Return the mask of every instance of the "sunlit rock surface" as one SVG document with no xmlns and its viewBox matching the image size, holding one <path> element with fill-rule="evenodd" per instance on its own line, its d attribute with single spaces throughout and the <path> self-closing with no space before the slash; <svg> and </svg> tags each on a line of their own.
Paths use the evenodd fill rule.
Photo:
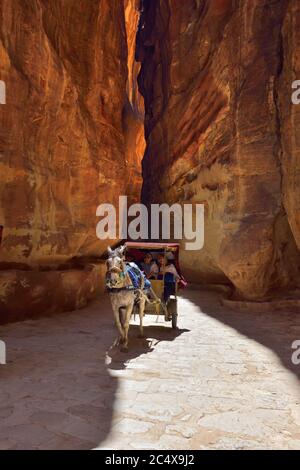
<svg viewBox="0 0 300 470">
<path fill-rule="evenodd" d="M 75 259 L 95 258 L 102 255 L 110 241 L 96 239 L 96 209 L 102 202 L 118 205 L 119 195 L 128 194 L 134 202 L 140 199 L 141 179 L 140 163 L 143 153 L 143 110 L 138 92 L 136 79 L 139 67 L 134 58 L 138 12 L 136 2 L 125 2 L 118 0 L 54 0 L 48 1 L 0 0 L 0 79 L 6 82 L 6 105 L 0 105 L 0 225 L 4 226 L 3 239 L 0 251 L 0 322 L 38 313 L 71 309 L 83 306 L 98 290 L 100 280 L 97 267 L 90 270 L 70 265 L 66 270 L 62 264 Z"/>
<path fill-rule="evenodd" d="M 144 0 L 138 40 L 138 57 L 142 64 L 139 85 L 145 99 L 145 129 L 147 145 L 143 166 L 143 200 L 148 203 L 157 202 L 204 203 L 206 212 L 205 223 L 205 248 L 198 252 L 186 252 L 182 254 L 182 265 L 189 279 L 207 282 L 231 281 L 236 288 L 237 294 L 250 299 L 263 297 L 273 289 L 291 288 L 299 282 L 299 255 L 295 241 L 300 245 L 299 210 L 299 109 L 291 105 L 291 83 L 299 69 L 299 7 L 296 2 L 257 0 L 234 1 L 230 0 L 160 0 Z"/>
<path fill-rule="evenodd" d="M 299 284 L 300 207 L 299 184 L 299 125 L 300 107 L 291 104 L 291 81 L 300 79 L 299 48 L 300 6 L 294 1 L 246 0 L 242 2 L 225 0 L 143 0 L 139 19 L 139 0 L 37 0 L 33 2 L 2 0 L 0 6 L 0 79 L 7 83 L 6 105 L 0 105 L 0 222 L 4 227 L 0 256 L 3 286 L 4 268 L 51 267 L 76 259 L 93 258 L 103 253 L 109 242 L 96 239 L 96 207 L 103 202 L 118 204 L 118 195 L 127 194 L 132 202 L 138 201 L 142 182 L 140 165 L 145 147 L 143 121 L 145 112 L 145 134 L 147 146 L 143 163 L 143 202 L 156 202 L 205 203 L 205 247 L 200 252 L 182 252 L 182 268 L 189 279 L 206 283 L 230 282 L 235 286 L 237 297 L 258 299 L 280 289 L 291 290 Z M 139 27 L 137 54 L 135 48 L 137 27 Z M 138 90 L 137 81 L 145 100 L 145 107 Z"/>
<path fill-rule="evenodd" d="M 140 197 L 142 185 L 142 177 L 141 162 L 144 155 L 145 148 L 144 125 L 144 101 L 138 89 L 138 84 L 137 79 L 140 69 L 140 63 L 135 60 L 136 44 L 136 36 L 139 22 L 140 12 L 140 0 L 124 0 L 125 16 L 128 50 L 128 66 L 127 95 L 128 99 L 125 109 L 124 117 L 126 156 L 127 173 L 128 175 L 126 190 L 126 194 L 129 198 L 129 203 L 140 202 Z"/>
<path fill-rule="evenodd" d="M 0 107 L 1 118 L 0 137 L 0 224 L 4 224 L 4 237 L 0 253 L 0 260 L 15 262 L 21 261 L 29 264 L 56 263 L 75 256 L 100 255 L 107 246 L 108 241 L 99 241 L 96 237 L 96 207 L 103 202 L 117 204 L 119 194 L 126 194 L 128 179 L 126 160 L 131 159 L 125 150 L 124 116 L 127 104 L 127 44 L 123 1 L 117 0 L 60 0 L 25 2 L 21 0 L 2 0 L 0 6 L 0 50 L 1 78 L 7 84 L 7 104 Z M 139 185 L 135 183 L 135 198 L 139 197 Z"/>
</svg>

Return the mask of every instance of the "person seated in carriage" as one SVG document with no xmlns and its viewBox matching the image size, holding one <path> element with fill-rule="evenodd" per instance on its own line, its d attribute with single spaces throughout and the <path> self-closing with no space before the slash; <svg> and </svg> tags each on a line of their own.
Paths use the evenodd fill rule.
<svg viewBox="0 0 300 470">
<path fill-rule="evenodd" d="M 151 284 L 144 270 L 141 271 L 139 266 L 134 257 L 131 253 L 126 253 L 125 260 L 126 258 L 126 273 L 128 274 L 131 281 L 133 287 L 136 289 L 140 288 L 142 286 L 143 290 L 147 293 L 151 287 Z"/>
<path fill-rule="evenodd" d="M 176 293 L 176 284 L 180 279 L 180 275 L 179 275 L 174 263 L 174 255 L 169 251 L 166 255 L 160 254 L 158 256 L 158 271 L 157 280 L 164 280 L 164 288 L 163 299 L 166 304 L 170 297 L 170 296 Z"/>
<path fill-rule="evenodd" d="M 143 271 L 148 279 L 156 279 L 157 276 L 159 271 L 158 266 L 154 261 L 151 253 L 149 252 L 145 254 L 145 255 L 142 262 L 141 261 L 140 266 Z"/>
<path fill-rule="evenodd" d="M 166 274 L 172 274 L 175 281 L 179 281 L 180 277 L 174 264 L 174 255 L 170 252 L 171 253 L 167 253 L 166 257 L 162 254 L 158 254 L 158 272 L 157 279 L 161 279 L 166 278 Z M 171 276 L 167 276 L 167 278 L 171 279 Z"/>
</svg>

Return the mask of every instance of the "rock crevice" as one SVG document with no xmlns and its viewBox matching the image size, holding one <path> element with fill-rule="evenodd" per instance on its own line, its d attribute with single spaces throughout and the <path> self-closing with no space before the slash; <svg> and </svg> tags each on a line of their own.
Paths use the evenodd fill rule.
<svg viewBox="0 0 300 470">
<path fill-rule="evenodd" d="M 300 210 L 300 153 L 299 144 L 300 108 L 291 104 L 291 83 L 300 77 L 299 49 L 300 45 L 300 5 L 295 1 L 243 0 L 123 0 L 36 0 L 32 2 L 2 0 L 0 6 L 0 48 L 1 78 L 7 85 L 7 104 L 0 107 L 0 222 L 4 227 L 0 258 L 3 279 L 4 269 L 21 266 L 29 268 L 55 267 L 75 259 L 95 259 L 105 251 L 109 240 L 98 240 L 95 233 L 97 206 L 104 201 L 118 206 L 119 195 L 128 195 L 130 204 L 139 201 L 141 189 L 143 203 L 203 203 L 205 207 L 205 246 L 200 252 L 182 251 L 182 268 L 190 280 L 206 283 L 232 283 L 238 298 L 259 299 L 271 295 L 272 291 L 289 291 L 299 284 Z"/>
<path fill-rule="evenodd" d="M 291 149 L 287 136 L 296 130 L 290 119 L 298 113 L 292 109 L 290 98 L 291 83 L 287 79 L 290 68 L 295 71 L 297 61 L 295 49 L 298 38 L 296 25 L 299 21 L 299 9 L 294 2 L 245 1 L 217 0 L 196 2 L 192 0 L 181 2 L 174 0 L 151 1 L 143 0 L 143 25 L 138 35 L 139 58 L 142 62 L 139 80 L 141 92 L 145 99 L 145 132 L 147 143 L 143 166 L 143 201 L 148 204 L 155 202 L 204 202 L 206 207 L 205 248 L 197 253 L 182 253 L 183 267 L 188 276 L 195 281 L 230 282 L 236 287 L 236 295 L 245 298 L 263 298 L 275 289 L 289 290 L 299 283 L 299 252 L 296 246 L 299 216 L 292 207 L 292 190 L 287 188 L 287 176 L 293 181 L 297 172 L 289 166 L 290 158 L 296 158 L 298 148 Z M 287 152 L 293 153 L 293 157 L 288 158 Z M 298 191 L 294 185 L 296 200 Z"/>
</svg>

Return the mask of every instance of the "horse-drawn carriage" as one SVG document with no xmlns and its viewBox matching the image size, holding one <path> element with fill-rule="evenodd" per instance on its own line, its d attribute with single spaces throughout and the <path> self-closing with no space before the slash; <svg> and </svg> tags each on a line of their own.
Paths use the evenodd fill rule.
<svg viewBox="0 0 300 470">
<path fill-rule="evenodd" d="M 117 341 L 121 346 L 121 350 L 128 351 L 128 333 L 131 315 L 139 314 L 140 319 L 140 334 L 143 338 L 143 314 L 160 315 L 164 316 L 165 321 L 170 321 L 173 328 L 177 329 L 177 294 L 179 285 L 185 286 L 186 282 L 181 274 L 179 264 L 179 244 L 173 243 L 129 242 L 113 250 L 108 247 L 108 254 L 106 280 L 106 286 L 110 296 L 116 325 L 119 332 L 119 337 Z M 153 261 L 153 266 L 147 276 L 147 267 L 143 261 L 150 254 Z"/>
<path fill-rule="evenodd" d="M 178 279 L 175 275 L 169 272 L 164 272 L 158 278 L 150 279 L 151 285 L 151 289 L 148 295 L 149 300 L 145 306 L 145 314 L 158 315 L 163 315 L 166 321 L 171 321 L 173 329 L 177 329 L 177 320 L 178 316 L 177 305 L 177 296 L 179 284 L 184 282 L 182 278 Z M 132 259 L 136 264 L 140 265 L 147 253 L 151 253 L 154 263 L 158 255 L 163 255 L 165 261 L 163 266 L 167 266 L 167 261 L 171 259 L 178 273 L 180 274 L 179 261 L 179 244 L 174 243 L 126 242 L 126 255 L 127 259 Z"/>
</svg>

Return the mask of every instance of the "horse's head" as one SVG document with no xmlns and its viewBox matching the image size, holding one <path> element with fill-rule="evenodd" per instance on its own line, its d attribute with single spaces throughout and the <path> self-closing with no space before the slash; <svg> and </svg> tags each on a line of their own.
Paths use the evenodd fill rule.
<svg viewBox="0 0 300 470">
<path fill-rule="evenodd" d="M 108 287 L 112 288 L 116 288 L 124 286 L 125 274 L 125 270 L 124 257 L 126 246 L 122 246 L 114 250 L 108 247 L 108 257 L 107 264 L 106 283 Z"/>
</svg>

